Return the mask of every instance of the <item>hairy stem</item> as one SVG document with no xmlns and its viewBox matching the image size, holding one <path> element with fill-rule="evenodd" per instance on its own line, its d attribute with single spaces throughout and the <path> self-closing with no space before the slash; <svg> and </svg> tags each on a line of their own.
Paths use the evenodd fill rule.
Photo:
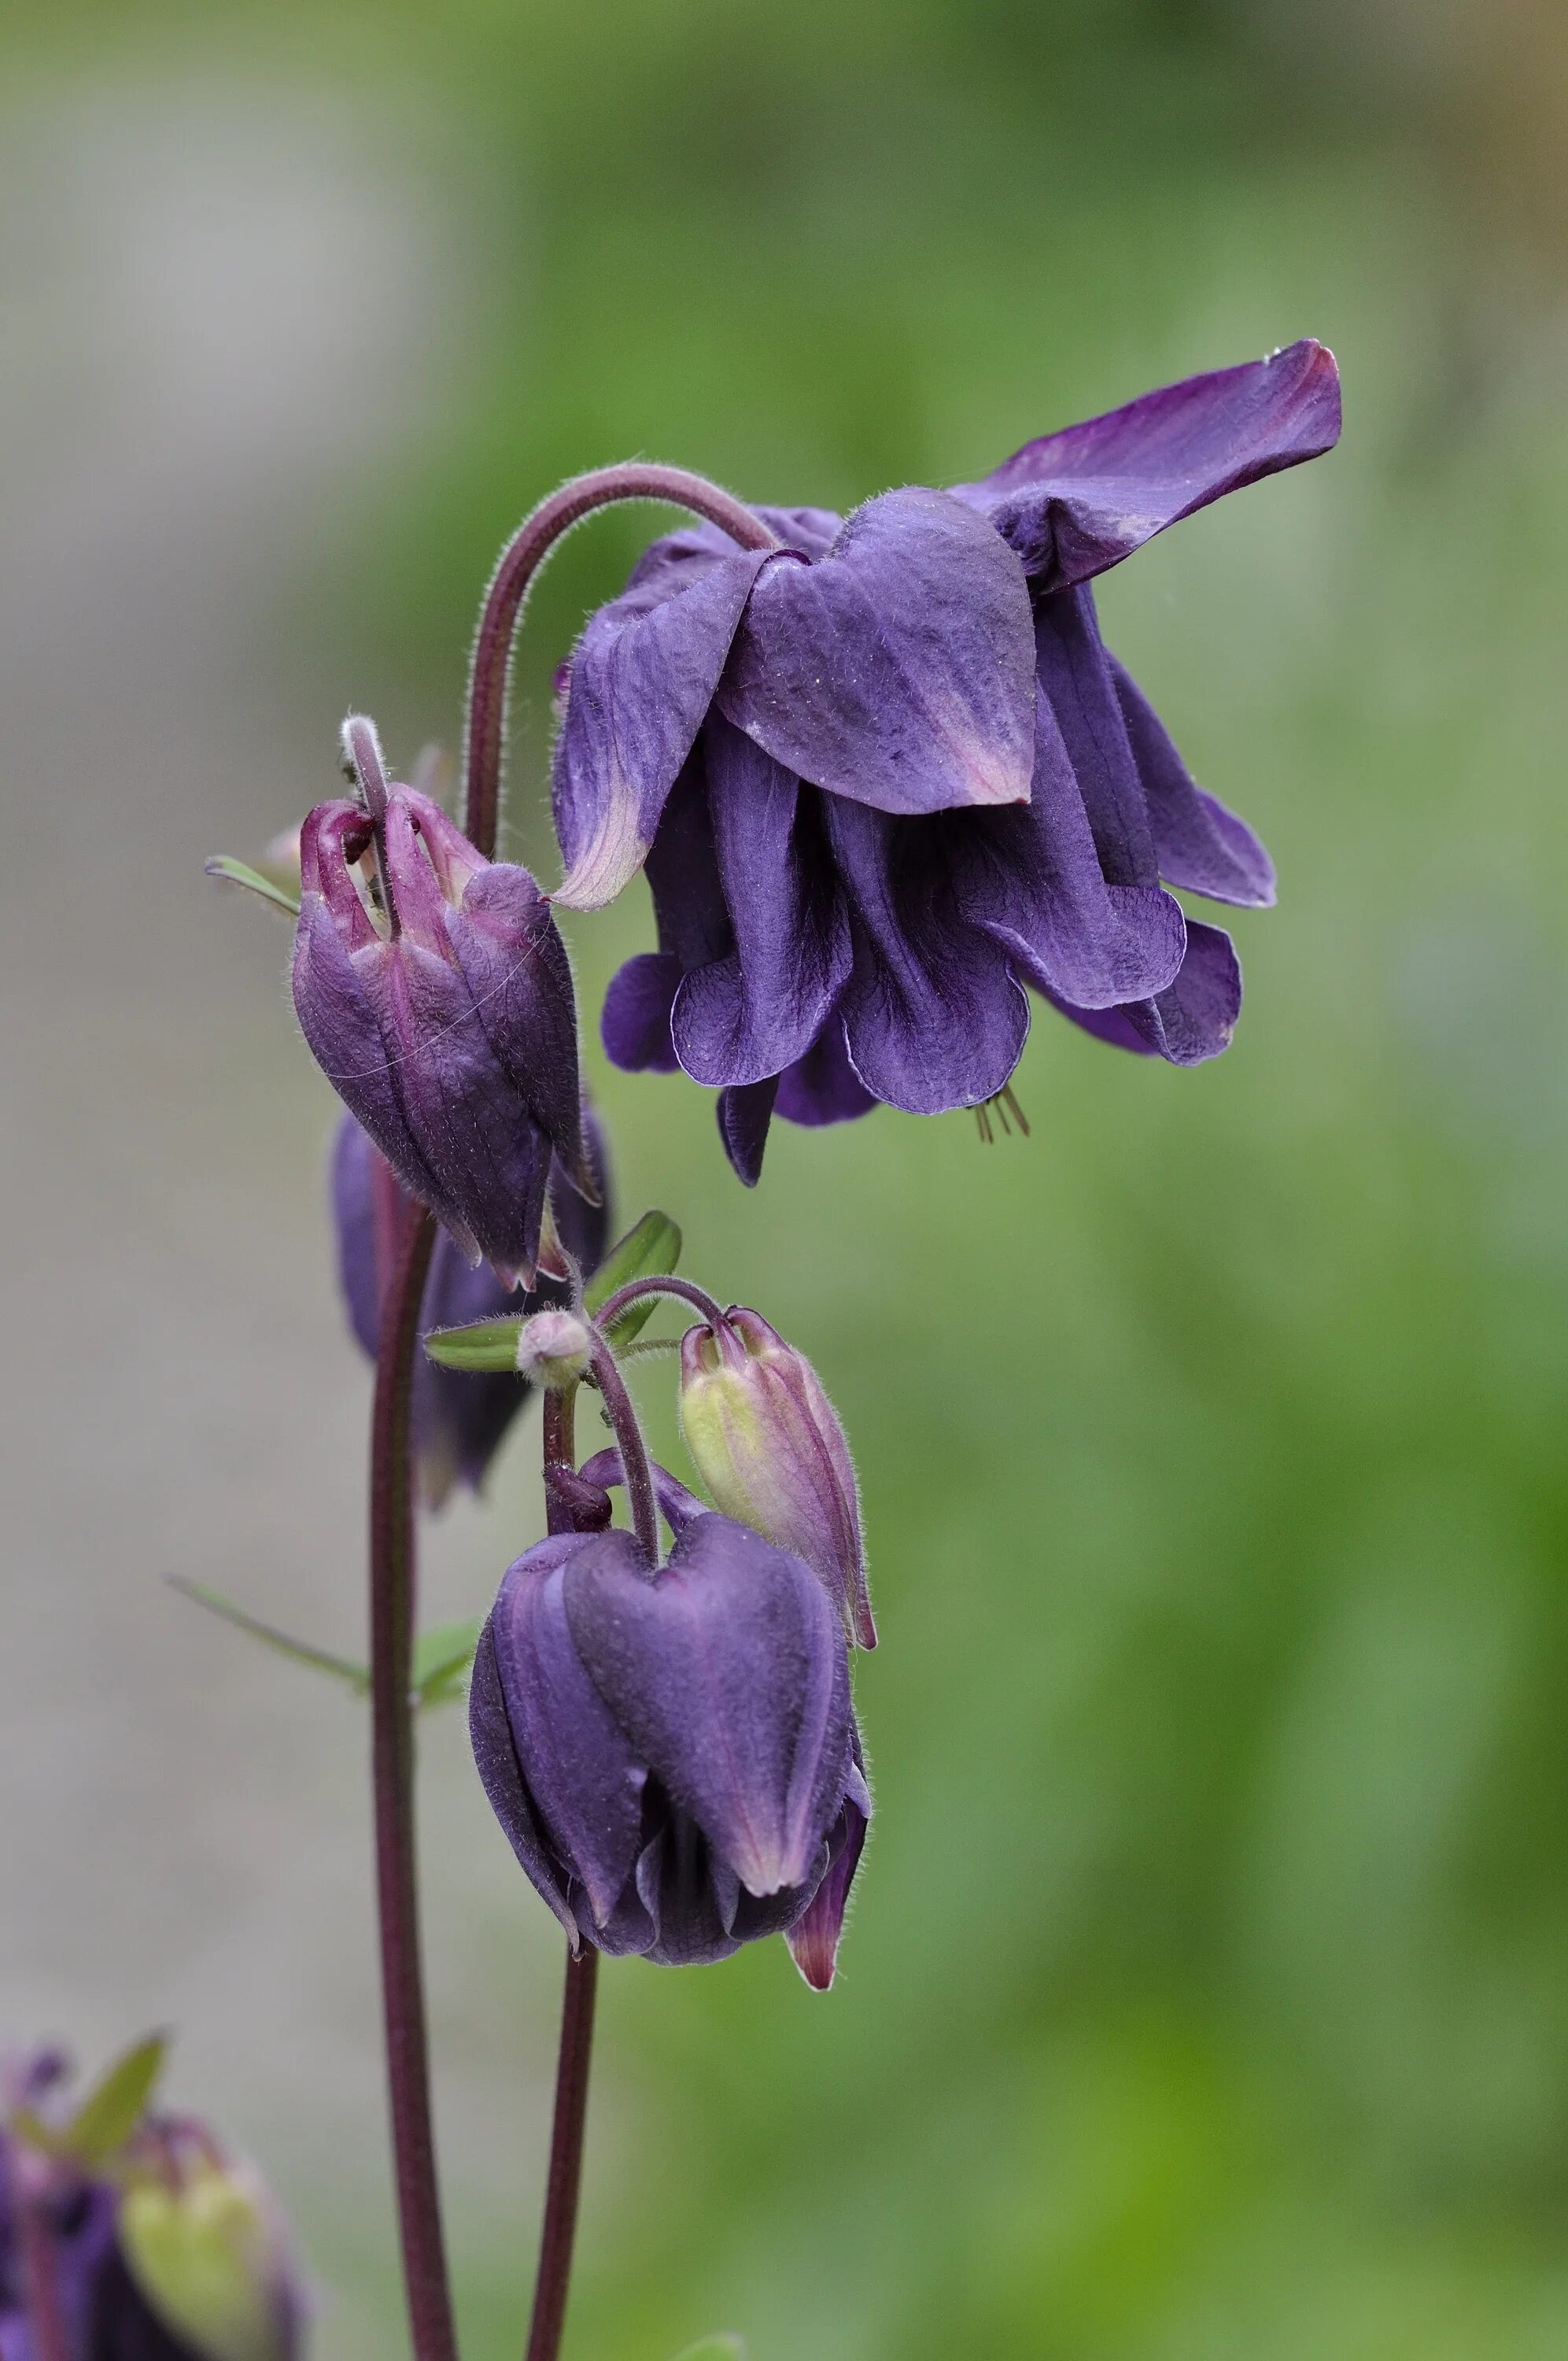
<svg viewBox="0 0 1568 2361">
<path fill-rule="evenodd" d="M 712 1330 L 718 1330 L 725 1324 L 726 1313 L 716 1299 L 693 1282 L 668 1275 L 653 1275 L 629 1280 L 611 1294 L 598 1311 L 598 1323 L 607 1331 L 630 1304 L 652 1295 L 681 1300 L 696 1309 Z"/>
<path fill-rule="evenodd" d="M 412 1207 L 405 1216 L 393 1278 L 383 1307 L 372 1423 L 370 1497 L 370 1651 L 373 1784 L 378 1916 L 390 2123 L 408 2313 L 414 2361 L 457 2361 L 440 2208 L 430 2094 L 416 1872 L 413 1711 L 411 1695 L 415 1601 L 414 1471 L 411 1440 L 411 1375 L 423 1291 L 436 1231 L 433 1215 Z"/>
<path fill-rule="evenodd" d="M 658 1510 L 648 1455 L 634 1406 L 614 1355 L 602 1334 L 596 1332 L 591 1362 L 592 1375 L 598 1387 L 612 1428 L 622 1467 L 633 1530 L 652 1567 L 658 1560 Z"/>
<path fill-rule="evenodd" d="M 27 2192 L 17 2197 L 16 2218 L 33 2361 L 72 2361 L 61 2298 L 59 2259 L 54 2231 L 45 2202 Z"/>
<path fill-rule="evenodd" d="M 595 471 L 569 481 L 535 508 L 502 553 L 481 610 L 470 675 L 466 731 L 464 830 L 486 858 L 495 855 L 513 650 L 517 629 L 532 582 L 548 552 L 567 531 L 598 508 L 628 500 L 653 500 L 685 508 L 722 528 L 743 548 L 764 549 L 776 545 L 775 537 L 750 510 L 716 484 L 676 467 L 632 462 Z"/>
<path fill-rule="evenodd" d="M 545 1391 L 542 1423 L 543 1462 L 546 1475 L 552 1466 L 576 1467 L 576 1387 Z M 575 1530 L 569 1511 L 546 1481 L 545 1491 L 548 1529 L 552 1534 Z"/>
</svg>

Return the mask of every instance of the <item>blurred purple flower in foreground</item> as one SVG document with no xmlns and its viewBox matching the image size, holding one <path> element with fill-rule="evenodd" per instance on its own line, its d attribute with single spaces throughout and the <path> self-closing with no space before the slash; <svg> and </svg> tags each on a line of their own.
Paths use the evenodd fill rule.
<svg viewBox="0 0 1568 2361">
<path fill-rule="evenodd" d="M 737 1171 L 756 1180 L 773 1111 L 810 1126 L 857 1116 L 880 1101 L 919 1114 L 982 1104 L 1004 1091 L 1028 1032 L 1027 983 L 1098 1037 L 1185 1066 L 1223 1050 L 1240 1013 L 1240 972 L 1228 934 L 1186 917 L 1168 886 L 1247 906 L 1273 900 L 1272 864 L 1245 825 L 1194 784 L 1156 714 L 1100 638 L 1091 581 L 1168 526 L 1224 494 L 1330 449 L 1341 425 L 1337 370 L 1327 349 L 1309 340 L 1258 362 L 1192 379 L 1026 445 L 980 483 L 883 493 L 844 520 L 820 510 L 757 509 L 784 546 L 745 553 L 707 524 L 666 535 L 645 551 L 622 594 L 590 619 L 571 661 L 553 787 L 567 906 L 599 906 L 647 863 L 660 949 L 628 962 L 611 984 L 602 1019 L 608 1054 L 624 1068 L 685 1071 L 719 1092 L 719 1127 Z"/>
<path fill-rule="evenodd" d="M 422 1493 L 427 1507 L 441 1508 L 459 1481 L 477 1491 L 508 1430 L 533 1389 L 526 1378 L 509 1372 L 461 1373 L 437 1366 L 421 1350 L 413 1363 L 411 1425 Z M 380 1343 L 381 1315 L 401 1218 L 410 1202 L 388 1163 L 351 1115 L 344 1115 L 335 1136 L 332 1156 L 331 1186 L 340 1282 L 354 1334 L 366 1355 L 374 1361 Z M 570 1284 L 542 1277 L 521 1303 L 485 1262 L 471 1268 L 445 1230 L 437 1235 L 421 1310 L 421 1339 L 433 1329 L 569 1303 Z M 586 1279 L 598 1268 L 609 1235 L 609 1179 L 602 1128 L 590 1107 L 584 1110 L 585 1154 L 599 1202 L 589 1204 L 555 1160 L 549 1181 L 549 1202 L 557 1237 Z"/>
<path fill-rule="evenodd" d="M 72 2361 L 296 2361 L 303 2349 L 307 2306 L 288 2230 L 271 2196 L 249 2165 L 226 2154 L 206 2126 L 188 2117 L 147 2113 L 107 2154 L 92 2162 L 70 2151 L 70 2112 L 59 2103 L 69 2069 L 59 2052 L 42 2051 L 0 2073 L 5 2119 L 0 2117 L 0 2361 L 39 2361 L 30 2317 L 29 2274 L 22 2234 L 22 2207 L 35 2208 L 44 2232 L 43 2263 L 52 2273 L 60 2323 Z M 60 2144 L 47 2152 L 21 2126 L 29 2120 L 48 2126 Z"/>
<path fill-rule="evenodd" d="M 371 821 L 358 802 L 344 797 L 315 807 L 302 829 L 302 900 L 295 941 L 292 993 L 302 1031 L 327 1077 L 410 1191 L 435 1213 L 471 1264 L 487 1258 L 505 1286 L 532 1280 L 553 1153 L 579 1184 L 590 1188 L 582 1134 L 575 1004 L 567 958 L 546 904 L 525 868 L 485 861 L 430 796 L 396 785 L 387 798 L 378 892 L 360 869 L 374 849 Z"/>
<path fill-rule="evenodd" d="M 573 1941 L 675 1966 L 720 1960 L 745 1942 L 784 1931 L 805 1977 L 819 1990 L 831 1982 L 847 1896 L 872 1810 L 850 1700 L 846 1642 L 825 1584 L 798 1558 L 701 1504 L 659 1471 L 660 1499 L 676 1538 L 665 1565 L 651 1568 L 633 1535 L 621 1529 L 555 1535 L 532 1548 L 509 1569 L 477 1648 L 470 1702 L 471 1736 L 481 1780 L 517 1858 Z"/>
</svg>

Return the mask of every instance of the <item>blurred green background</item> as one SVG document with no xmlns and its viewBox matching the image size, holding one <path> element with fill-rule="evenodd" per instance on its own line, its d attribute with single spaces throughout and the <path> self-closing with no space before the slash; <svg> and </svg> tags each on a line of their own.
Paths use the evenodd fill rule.
<svg viewBox="0 0 1568 2361">
<path fill-rule="evenodd" d="M 156 1577 L 187 1572 L 338 1645 L 356 1635 L 364 1373 L 340 1333 L 319 1202 L 329 1105 L 287 1011 L 281 930 L 201 880 L 205 851 L 250 853 L 331 785 L 335 721 L 351 701 L 376 713 L 395 759 L 455 733 L 474 606 L 503 534 L 564 474 L 636 453 L 691 465 L 756 498 L 846 506 L 892 483 L 969 478 L 1035 433 L 1310 333 L 1338 350 L 1347 401 L 1341 451 L 1182 524 L 1104 583 L 1103 621 L 1204 781 L 1257 825 L 1280 865 L 1280 907 L 1236 924 L 1250 996 L 1232 1053 L 1187 1075 L 1114 1054 L 1041 1012 L 1017 1084 L 1034 1136 L 982 1148 L 968 1116 L 775 1133 L 759 1192 L 733 1184 L 695 1087 L 592 1070 L 615 1138 L 622 1207 L 675 1212 L 695 1277 L 762 1310 L 817 1362 L 858 1450 L 883 1644 L 858 1682 L 879 1808 L 839 1987 L 814 1998 L 773 1944 L 710 1972 L 609 1969 L 571 2354 L 652 2361 L 722 2325 L 764 2361 L 1555 2361 L 1568 2347 L 1568 1476 L 1564 818 L 1568 24 L 1555 0 L 797 0 L 92 7 L 9 14 L 0 274 L 5 871 L 8 1561 L 0 1615 L 0 2007 L 6 2031 L 67 2033 L 92 2057 L 146 2021 L 182 2027 L 176 2088 L 261 2153 L 298 2217 L 320 2288 L 323 2356 L 401 2350 L 383 2153 L 356 1711 L 168 1600 Z M 428 1732 L 424 1811 L 443 2128 L 469 2361 L 519 2351 L 541 2187 L 558 1943 L 485 1813 L 455 1715 Z M 515 848 L 553 875 L 543 787 L 551 669 L 656 521 L 643 511 L 598 521 L 569 542 L 530 611 L 510 822 Z M 530 1439 L 428 1544 L 430 1618 L 477 1610 L 539 1519 Z M 586 1004 L 651 929 L 642 889 L 572 934 Z M 667 1379 L 657 1364 L 641 1391 L 672 1454 Z"/>
</svg>

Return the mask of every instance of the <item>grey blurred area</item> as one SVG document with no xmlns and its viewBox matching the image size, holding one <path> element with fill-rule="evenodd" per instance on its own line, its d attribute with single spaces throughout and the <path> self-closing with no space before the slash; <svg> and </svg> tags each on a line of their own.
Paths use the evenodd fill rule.
<svg viewBox="0 0 1568 2361">
<path fill-rule="evenodd" d="M 323 1644 L 363 1654 L 357 1594 L 367 1380 L 336 1316 L 320 1176 L 331 1104 L 293 1034 L 283 921 L 201 875 L 203 854 L 259 846 L 333 783 L 332 715 L 302 708 L 276 610 L 323 503 L 353 520 L 356 492 L 437 402 L 462 297 L 437 206 L 382 169 L 372 121 L 350 125 L 324 99 L 166 85 L 70 96 L 6 125 L 0 171 L 0 694 L 3 1115 L 4 1569 L 0 1627 L 0 2027 L 64 2037 L 89 2066 L 147 2024 L 178 2025 L 173 2088 L 258 2150 L 305 2213 L 316 2186 L 381 2230 L 384 2188 L 361 1708 L 258 1653 L 166 1587 L 170 1575 L 202 1580 Z M 490 1832 L 468 1813 L 433 1840 L 435 1899 L 454 1910 Z M 455 1946 L 435 1958 L 436 2010 L 460 2014 L 465 1964 Z"/>
</svg>

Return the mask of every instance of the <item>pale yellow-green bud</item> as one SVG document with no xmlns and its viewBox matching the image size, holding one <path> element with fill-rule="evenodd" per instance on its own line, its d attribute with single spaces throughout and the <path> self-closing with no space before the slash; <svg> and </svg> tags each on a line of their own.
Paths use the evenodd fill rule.
<svg viewBox="0 0 1568 2361">
<path fill-rule="evenodd" d="M 280 2217 L 260 2179 L 246 2164 L 186 2154 L 180 2157 L 170 2177 L 155 2172 L 133 2180 L 122 2197 L 117 2228 L 126 2262 L 146 2300 L 165 2323 L 207 2361 L 291 2361 L 297 2348 L 302 2308 Z"/>
</svg>

